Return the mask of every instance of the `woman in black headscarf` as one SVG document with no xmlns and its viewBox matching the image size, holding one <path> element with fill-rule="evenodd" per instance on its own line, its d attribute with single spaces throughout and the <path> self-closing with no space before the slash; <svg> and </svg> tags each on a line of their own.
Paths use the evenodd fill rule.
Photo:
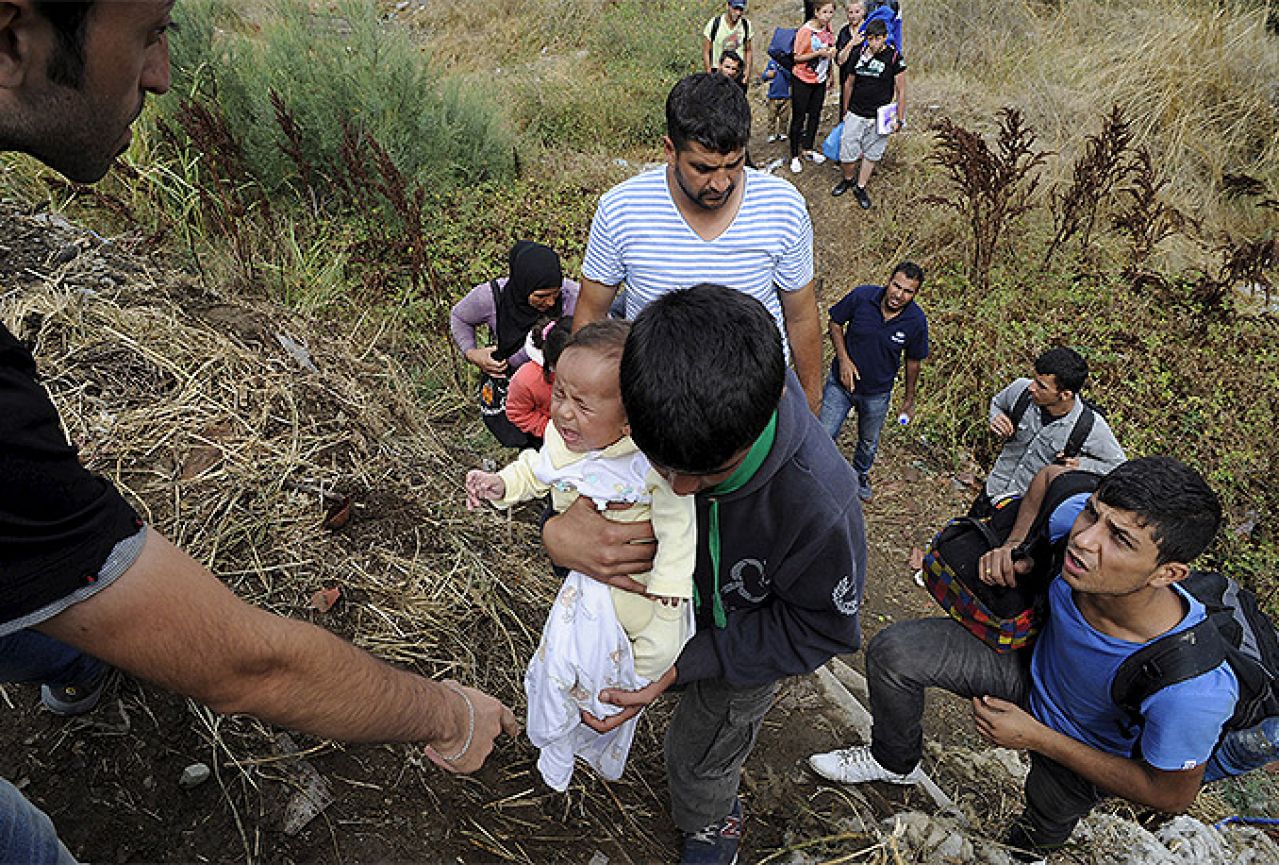
<svg viewBox="0 0 1279 865">
<path fill-rule="evenodd" d="M 454 341 L 467 360 L 483 372 L 496 376 L 511 373 L 528 359 L 524 349 L 525 340 L 534 321 L 542 315 L 554 318 L 573 314 L 579 290 L 578 282 L 564 278 L 558 255 L 549 247 L 529 241 L 519 241 L 512 247 L 509 257 L 509 276 L 481 284 L 475 287 L 452 308 L 450 324 Z M 484 347 L 478 346 L 476 330 L 480 324 L 486 325 L 495 345 Z"/>
</svg>

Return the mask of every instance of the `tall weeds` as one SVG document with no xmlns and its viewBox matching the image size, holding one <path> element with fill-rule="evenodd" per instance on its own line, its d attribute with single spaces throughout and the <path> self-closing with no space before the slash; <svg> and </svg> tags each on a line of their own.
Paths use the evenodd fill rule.
<svg viewBox="0 0 1279 865">
<path fill-rule="evenodd" d="M 1055 190 L 1050 201 L 1055 231 L 1044 257 L 1044 267 L 1048 266 L 1057 250 L 1066 243 L 1077 237 L 1081 251 L 1087 249 L 1100 209 L 1118 183 L 1122 181 L 1128 167 L 1126 159 L 1132 140 L 1132 132 L 1120 106 L 1116 103 L 1104 119 L 1100 133 L 1086 137 L 1083 153 L 1073 162 L 1071 181 L 1064 189 Z"/>
<path fill-rule="evenodd" d="M 936 148 L 928 160 L 940 168 L 949 182 L 950 194 L 928 196 L 924 201 L 956 210 L 969 227 L 971 252 L 968 278 L 983 288 L 989 286 L 990 271 L 998 245 L 1011 223 L 1032 206 L 1039 179 L 1036 171 L 1046 159 L 1046 153 L 1035 150 L 1035 132 L 1027 126 L 1019 109 L 1007 107 L 1000 111 L 995 146 L 991 148 L 979 134 L 964 128 L 947 117 L 939 121 L 934 130 Z"/>
</svg>

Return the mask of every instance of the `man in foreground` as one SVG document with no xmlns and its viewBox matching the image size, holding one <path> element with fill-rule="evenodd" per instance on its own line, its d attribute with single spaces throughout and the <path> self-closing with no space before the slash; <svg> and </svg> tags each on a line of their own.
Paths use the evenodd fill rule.
<svg viewBox="0 0 1279 865">
<path fill-rule="evenodd" d="M 903 784 L 916 781 L 923 743 L 922 721 L 926 688 L 937 686 L 971 699 L 977 731 L 996 745 L 1031 750 L 1031 769 L 1025 783 L 1026 808 L 1007 834 L 1010 846 L 1037 856 L 1067 840 L 1078 821 L 1107 793 L 1164 811 L 1183 811 L 1194 799 L 1225 722 L 1230 718 L 1240 689 L 1228 664 L 1158 691 L 1145 701 L 1136 720 L 1111 700 L 1111 681 L 1124 659 L 1162 635 L 1190 628 L 1205 618 L 1205 606 L 1177 585 L 1215 535 L 1222 513 L 1216 496 L 1197 473 L 1170 457 L 1148 457 L 1124 463 L 1104 478 L 1073 521 L 1060 574 L 1049 587 L 1049 619 L 1026 659 L 1026 651 L 999 654 L 947 617 L 894 624 L 874 637 L 867 650 L 867 673 L 873 722 L 871 745 L 811 756 L 810 765 L 825 778 L 846 783 L 881 781 Z"/>
<path fill-rule="evenodd" d="M 601 731 L 620 725 L 672 686 L 683 691 L 664 742 L 673 819 L 684 833 L 683 863 L 730 863 L 735 859 L 744 815 L 738 795 L 741 771 L 782 678 L 809 673 L 836 654 L 855 650 L 860 644 L 859 614 L 867 562 L 864 528 L 853 473 L 810 412 L 795 377 L 786 371 L 778 330 L 761 303 L 729 288 L 702 285 L 666 294 L 647 307 L 635 321 L 621 363 L 621 391 L 633 439 L 677 494 L 695 496 L 699 540 L 694 574 L 697 631 L 666 676 L 636 692 L 604 691 L 600 698 L 625 708 L 606 720 L 584 719 Z M 600 578 L 617 573 L 600 561 L 621 561 L 638 547 L 612 531 L 615 526 L 581 502 L 547 523 L 544 536 L 553 561 Z M 640 591 L 643 587 L 621 576 L 606 580 L 616 587 Z"/>
<path fill-rule="evenodd" d="M 0 324 L 0 680 L 43 682 L 42 699 L 54 712 L 78 715 L 98 702 L 108 664 L 197 699 L 220 712 L 248 714 L 320 737 L 357 742 L 425 742 L 429 758 L 448 771 L 469 772 L 480 768 L 500 733 L 519 730 L 511 711 L 481 691 L 400 671 L 315 626 L 269 614 L 243 603 L 206 569 L 143 522 L 111 483 L 84 470 L 63 433 L 56 410 L 38 379 L 32 354 Z M 147 93 L 164 94 L 170 83 L 167 35 L 173 3 L 160 0 L 77 2 L 0 1 L 0 149 L 29 153 L 75 182 L 96 183 L 130 143 L 130 130 Z M 0 781 L 0 861 L 72 862 L 47 817 L 23 798 L 9 782 Z"/>
<path fill-rule="evenodd" d="M 726 285 L 754 297 L 767 308 L 782 333 L 812 412 L 820 408 L 822 375 L 821 338 L 814 283 L 812 226 L 803 197 L 790 183 L 745 166 L 750 130 L 750 107 L 741 88 L 720 75 L 696 74 L 677 82 L 666 102 L 665 166 L 641 173 L 603 194 L 594 216 L 582 268 L 583 280 L 573 328 L 604 318 L 620 285 L 625 282 L 626 317 L 634 318 L 646 305 L 666 293 L 704 282 Z"/>
</svg>

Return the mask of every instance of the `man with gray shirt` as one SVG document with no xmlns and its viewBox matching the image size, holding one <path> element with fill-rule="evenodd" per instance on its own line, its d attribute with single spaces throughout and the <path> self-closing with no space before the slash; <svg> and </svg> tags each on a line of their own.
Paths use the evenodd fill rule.
<svg viewBox="0 0 1279 865">
<path fill-rule="evenodd" d="M 975 517 L 984 515 L 1001 500 L 1023 496 L 1038 471 L 1052 462 L 1104 475 L 1126 460 L 1125 455 L 1105 419 L 1078 395 L 1087 377 L 1087 363 L 1075 350 L 1065 347 L 1054 347 L 1036 358 L 1033 378 L 1019 378 L 995 395 L 990 402 L 988 418 L 990 431 L 1007 440 L 971 512 Z"/>
</svg>

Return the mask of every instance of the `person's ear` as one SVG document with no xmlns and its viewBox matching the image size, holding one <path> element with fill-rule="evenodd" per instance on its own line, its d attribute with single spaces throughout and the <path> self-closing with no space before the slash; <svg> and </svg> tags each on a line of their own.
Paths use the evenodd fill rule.
<svg viewBox="0 0 1279 865">
<path fill-rule="evenodd" d="M 1187 564 L 1179 562 L 1168 562 L 1161 565 L 1153 572 L 1148 584 L 1156 588 L 1166 587 L 1183 580 L 1189 575 L 1190 569 Z"/>
<path fill-rule="evenodd" d="M 667 135 L 663 135 L 663 146 L 666 159 L 669 164 L 674 165 L 676 160 L 677 151 L 672 139 Z"/>
<path fill-rule="evenodd" d="M 53 39 L 52 27 L 37 14 L 29 0 L 0 0 L 0 88 L 15 89 L 21 86 L 32 72 L 33 66 L 41 52 L 36 50 L 41 39 Z"/>
</svg>

